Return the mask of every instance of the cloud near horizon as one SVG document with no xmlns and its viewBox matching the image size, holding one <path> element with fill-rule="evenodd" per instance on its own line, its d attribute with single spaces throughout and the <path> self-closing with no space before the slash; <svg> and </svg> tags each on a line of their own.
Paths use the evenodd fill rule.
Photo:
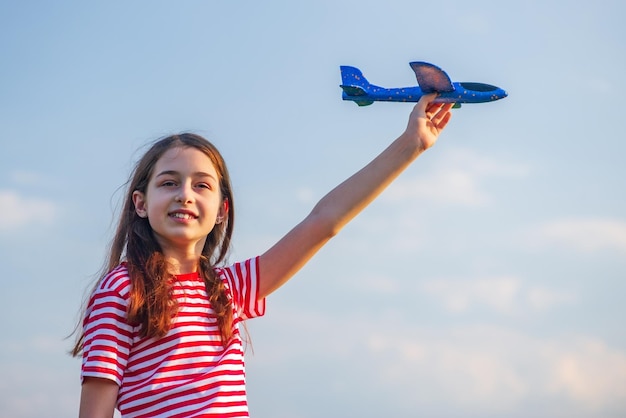
<svg viewBox="0 0 626 418">
<path fill-rule="evenodd" d="M 474 410 L 499 409 L 503 411 L 514 409 L 518 405 L 540 399 L 564 397 L 563 409 L 584 408 L 590 410 L 609 409 L 620 405 L 626 395 L 626 353 L 608 346 L 603 340 L 583 335 L 564 337 L 539 338 L 509 329 L 487 325 L 476 325 L 462 328 L 442 330 L 430 335 L 407 332 L 398 339 L 379 330 L 369 336 L 368 347 L 372 353 L 384 354 L 385 364 L 378 364 L 377 371 L 387 383 L 399 390 L 404 386 L 422 389 L 421 402 L 427 402 L 429 395 L 442 397 L 442 393 L 458 406 L 464 405 Z"/>
<path fill-rule="evenodd" d="M 333 388 L 348 384 L 359 393 L 378 397 L 399 410 L 421 410 L 427 415 L 430 407 L 442 414 L 442 401 L 450 410 L 451 417 L 463 411 L 467 416 L 498 414 L 509 416 L 527 405 L 553 400 L 558 406 L 558 412 L 567 416 L 603 415 L 602 411 L 624 410 L 622 402 L 626 395 L 626 353 L 595 336 L 579 334 L 554 334 L 540 337 L 506 326 L 478 323 L 455 326 L 440 326 L 426 327 L 415 324 L 411 317 L 400 312 L 338 317 L 332 313 L 306 312 L 300 309 L 274 313 L 271 326 L 271 343 L 256 340 L 257 353 L 251 359 L 256 373 L 266 376 L 263 385 L 272 384 L 271 379 L 282 379 L 290 368 L 299 367 L 303 376 L 307 375 L 307 368 L 327 368 L 336 363 L 333 374 L 327 376 L 326 388 Z M 307 358 L 308 366 L 302 367 L 301 358 Z"/>
<path fill-rule="evenodd" d="M 50 224 L 56 217 L 58 213 L 58 206 L 53 202 L 46 199 L 35 197 L 27 197 L 14 190 L 6 189 L 0 189 L 0 232 L 5 231 L 10 231 L 34 224 L 38 225 L 45 224 Z"/>
<path fill-rule="evenodd" d="M 551 221 L 543 224 L 535 228 L 527 235 L 534 248 L 538 244 L 543 247 L 556 245 L 583 253 L 594 253 L 599 251 L 610 250 L 626 253 L 626 221 L 620 219 L 600 218 L 571 218 Z"/>
</svg>

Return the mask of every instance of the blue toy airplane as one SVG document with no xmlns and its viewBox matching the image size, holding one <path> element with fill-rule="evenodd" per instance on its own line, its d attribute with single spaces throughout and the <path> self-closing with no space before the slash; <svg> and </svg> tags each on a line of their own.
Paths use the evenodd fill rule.
<svg viewBox="0 0 626 418">
<path fill-rule="evenodd" d="M 434 102 L 443 103 L 455 103 L 455 107 L 460 107 L 460 103 L 479 103 L 493 101 L 504 98 L 508 95 L 503 89 L 487 84 L 472 82 L 452 82 L 447 74 L 440 68 L 432 64 L 424 62 L 411 62 L 410 65 L 415 73 L 419 87 L 385 88 L 370 84 L 359 69 L 349 66 L 341 66 L 342 83 L 339 87 L 343 88 L 342 99 L 353 101 L 360 106 L 366 106 L 371 104 L 375 101 L 416 102 L 425 94 L 436 92 L 438 95 Z"/>
</svg>

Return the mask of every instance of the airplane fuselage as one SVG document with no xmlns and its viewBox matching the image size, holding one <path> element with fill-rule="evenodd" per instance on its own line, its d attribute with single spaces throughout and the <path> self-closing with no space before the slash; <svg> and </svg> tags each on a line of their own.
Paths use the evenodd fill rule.
<svg viewBox="0 0 626 418">
<path fill-rule="evenodd" d="M 454 90 L 449 92 L 440 92 L 434 102 L 443 103 L 481 103 L 488 102 L 504 98 L 508 95 L 503 89 L 487 84 L 479 83 L 453 82 Z M 357 96 L 351 96 L 344 92 L 342 96 L 343 100 L 360 101 L 368 100 L 373 101 L 402 102 L 417 102 L 425 94 L 419 86 L 396 88 L 386 88 L 370 85 L 366 94 Z"/>
</svg>

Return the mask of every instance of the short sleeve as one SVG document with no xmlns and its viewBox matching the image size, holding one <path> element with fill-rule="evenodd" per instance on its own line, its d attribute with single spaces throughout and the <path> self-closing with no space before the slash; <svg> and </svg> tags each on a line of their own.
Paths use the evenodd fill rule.
<svg viewBox="0 0 626 418">
<path fill-rule="evenodd" d="M 218 269 L 217 271 L 222 280 L 224 280 L 231 292 L 236 310 L 241 319 L 249 319 L 265 315 L 265 298 L 259 299 L 259 257 L 255 257 L 242 262 L 237 263 L 225 268 Z"/>
<path fill-rule="evenodd" d="M 119 267 L 103 278 L 101 283 L 91 296 L 83 324 L 84 334 L 84 341 L 81 378 L 90 377 L 95 377 L 113 380 L 120 386 L 127 363 L 133 336 L 133 327 L 127 324 L 126 311 L 130 281 L 125 268 Z"/>
</svg>

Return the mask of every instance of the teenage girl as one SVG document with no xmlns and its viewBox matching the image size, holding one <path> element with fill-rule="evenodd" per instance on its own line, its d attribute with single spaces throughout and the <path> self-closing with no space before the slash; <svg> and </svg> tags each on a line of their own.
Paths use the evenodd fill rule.
<svg viewBox="0 0 626 418">
<path fill-rule="evenodd" d="M 85 311 L 82 331 L 73 350 L 75 357 L 82 353 L 80 417 L 112 417 L 116 407 L 123 417 L 248 417 L 242 343 L 238 324 L 243 320 L 264 315 L 266 297 L 285 283 L 330 239 L 375 198 L 412 162 L 424 151 L 432 146 L 450 119 L 451 104 L 433 104 L 434 94 L 424 97 L 414 106 L 404 133 L 370 163 L 322 198 L 307 217 L 262 255 L 222 268 L 233 231 L 235 208 L 228 171 L 217 149 L 202 137 L 192 134 L 173 135 L 155 143 L 139 161 L 130 180 L 118 226 L 108 254 L 106 273 L 96 284 Z"/>
</svg>

